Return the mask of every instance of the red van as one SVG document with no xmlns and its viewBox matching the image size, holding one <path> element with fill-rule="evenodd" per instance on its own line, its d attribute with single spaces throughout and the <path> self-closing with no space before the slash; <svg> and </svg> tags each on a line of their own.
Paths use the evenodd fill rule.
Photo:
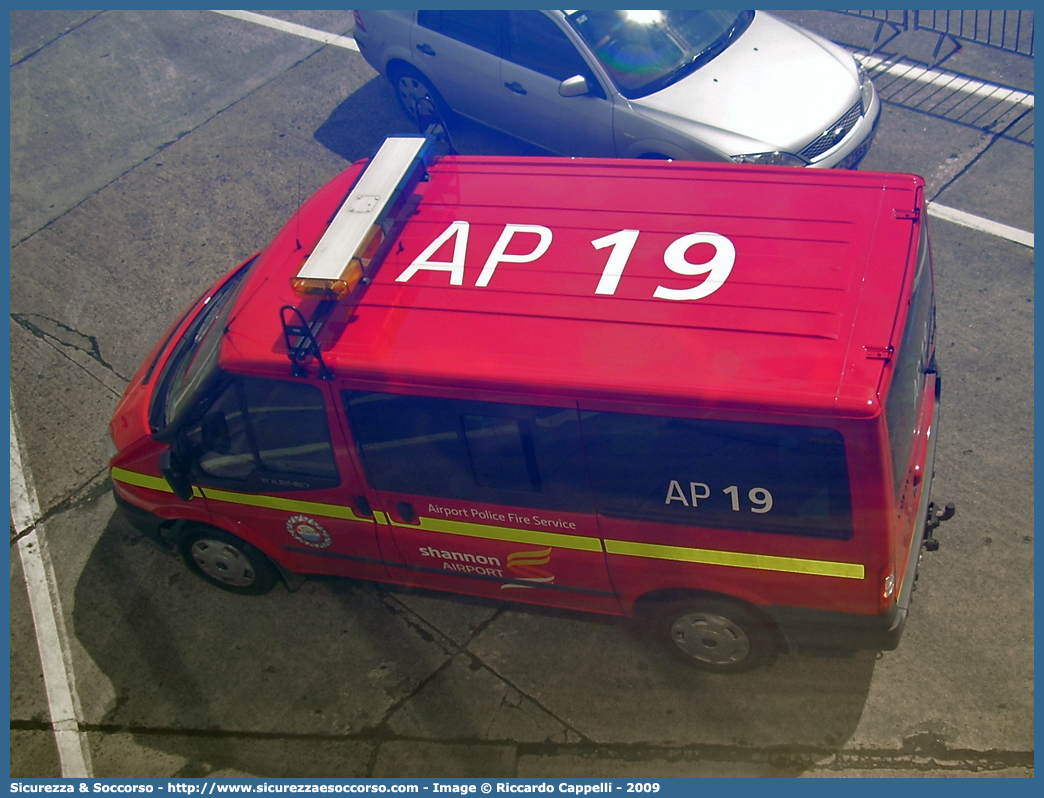
<svg viewBox="0 0 1044 798">
<path fill-rule="evenodd" d="M 281 580 L 294 589 L 306 574 L 330 574 L 615 615 L 649 614 L 671 649 L 709 671 L 739 671 L 801 646 L 892 649 L 903 628 L 922 547 L 934 547 L 933 528 L 953 510 L 930 503 L 940 389 L 934 354 L 934 292 L 922 179 L 911 175 L 606 159 L 434 156 L 429 139 L 389 137 L 372 159 L 354 164 L 310 198 L 268 246 L 218 282 L 169 330 L 132 379 L 112 419 L 112 479 L 117 502 L 138 529 L 184 560 L 204 580 L 237 593 L 261 594 Z"/>
</svg>

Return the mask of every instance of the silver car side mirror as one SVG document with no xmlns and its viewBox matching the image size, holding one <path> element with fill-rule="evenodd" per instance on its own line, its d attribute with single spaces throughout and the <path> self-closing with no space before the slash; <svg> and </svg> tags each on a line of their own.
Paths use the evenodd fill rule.
<svg viewBox="0 0 1044 798">
<path fill-rule="evenodd" d="M 590 91 L 586 79 L 581 75 L 576 75 L 565 80 L 560 84 L 558 92 L 562 97 L 572 97 L 585 95 Z"/>
</svg>

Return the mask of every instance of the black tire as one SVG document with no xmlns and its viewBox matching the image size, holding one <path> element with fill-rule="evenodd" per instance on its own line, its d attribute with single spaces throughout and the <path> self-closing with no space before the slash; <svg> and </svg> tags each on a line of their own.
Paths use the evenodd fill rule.
<svg viewBox="0 0 1044 798">
<path fill-rule="evenodd" d="M 657 636 L 673 653 L 693 666 L 711 672 L 725 674 L 743 672 L 771 662 L 776 653 L 775 642 L 768 628 L 754 613 L 738 603 L 716 598 L 694 599 L 659 605 L 655 613 Z"/>
<path fill-rule="evenodd" d="M 260 550 L 240 539 L 221 530 L 205 527 L 192 527 L 181 537 L 179 550 L 188 568 L 210 584 L 230 592 L 242 595 L 260 595 L 269 592 L 279 579 L 278 571 L 268 558 Z"/>
<path fill-rule="evenodd" d="M 452 111 L 435 88 L 421 72 L 407 65 L 401 64 L 390 70 L 389 75 L 401 108 L 420 132 L 433 136 L 440 154 L 454 154 L 455 150 L 450 139 L 449 122 L 452 116 Z"/>
</svg>

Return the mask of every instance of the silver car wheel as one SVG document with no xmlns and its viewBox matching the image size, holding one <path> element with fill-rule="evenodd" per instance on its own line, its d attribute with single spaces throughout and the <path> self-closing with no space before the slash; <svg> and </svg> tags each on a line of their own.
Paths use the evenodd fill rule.
<svg viewBox="0 0 1044 798">
<path fill-rule="evenodd" d="M 438 155 L 457 154 L 451 140 L 447 120 L 449 109 L 438 94 L 419 73 L 411 70 L 403 70 L 394 81 L 401 107 L 421 133 L 432 137 L 435 142 L 435 150 Z"/>
<path fill-rule="evenodd" d="M 685 654 L 699 661 L 717 665 L 737 664 L 745 660 L 751 653 L 751 641 L 746 632 L 741 626 L 726 617 L 708 612 L 695 611 L 678 617 L 673 623 L 670 630 L 672 639 L 677 647 Z"/>
<path fill-rule="evenodd" d="M 424 109 L 430 107 L 434 107 L 435 103 L 427 86 L 411 74 L 402 74 L 397 81 L 397 89 L 402 106 L 413 122 L 418 125 L 421 115 L 418 109 Z"/>
<path fill-rule="evenodd" d="M 256 572 L 248 557 L 232 544 L 224 541 L 203 537 L 196 540 L 191 546 L 190 555 L 201 571 L 214 580 L 233 587 L 244 588 L 252 586 L 257 578 Z"/>
</svg>

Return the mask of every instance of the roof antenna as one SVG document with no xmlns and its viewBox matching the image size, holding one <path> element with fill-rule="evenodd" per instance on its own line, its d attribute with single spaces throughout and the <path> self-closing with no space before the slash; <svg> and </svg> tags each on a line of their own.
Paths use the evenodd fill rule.
<svg viewBox="0 0 1044 798">
<path fill-rule="evenodd" d="M 298 192 L 296 218 L 296 236 L 295 234 L 297 248 L 298 250 L 303 249 L 300 240 L 300 214 L 302 202 L 302 166 L 299 162 L 298 177 Z"/>
</svg>

